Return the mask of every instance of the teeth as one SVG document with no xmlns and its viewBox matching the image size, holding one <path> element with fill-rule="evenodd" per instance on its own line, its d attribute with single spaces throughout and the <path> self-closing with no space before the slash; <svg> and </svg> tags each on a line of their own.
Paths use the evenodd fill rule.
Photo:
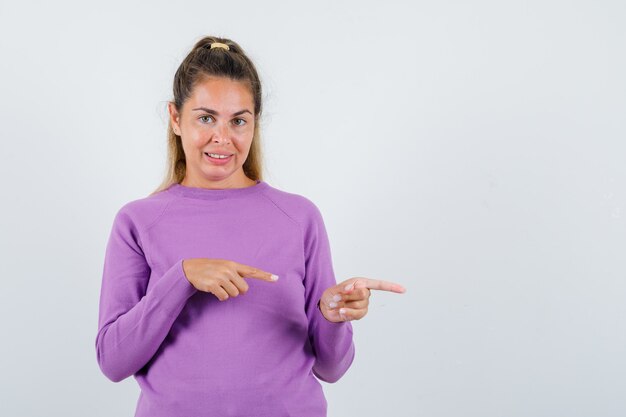
<svg viewBox="0 0 626 417">
<path fill-rule="evenodd" d="M 223 159 L 229 157 L 225 155 L 214 154 L 208 153 L 206 154 L 214 158 L 216 158 Z"/>
</svg>

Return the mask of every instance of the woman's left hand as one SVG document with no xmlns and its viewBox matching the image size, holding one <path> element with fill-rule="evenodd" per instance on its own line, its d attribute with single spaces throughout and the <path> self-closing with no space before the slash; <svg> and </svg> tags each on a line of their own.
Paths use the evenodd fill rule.
<svg viewBox="0 0 626 417">
<path fill-rule="evenodd" d="M 334 322 L 339 322 L 355 320 L 359 320 L 367 314 L 371 289 L 388 291 L 398 293 L 405 293 L 405 288 L 398 284 L 390 282 L 379 280 L 360 277 L 351 278 L 325 290 L 319 303 L 320 309 L 325 318 L 329 321 Z"/>
</svg>

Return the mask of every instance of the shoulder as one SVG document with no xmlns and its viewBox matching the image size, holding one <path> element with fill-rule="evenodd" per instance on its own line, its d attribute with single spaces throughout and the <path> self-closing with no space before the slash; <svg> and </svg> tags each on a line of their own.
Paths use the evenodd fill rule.
<svg viewBox="0 0 626 417">
<path fill-rule="evenodd" d="M 157 193 L 144 197 L 131 200 L 123 204 L 117 211 L 114 222 L 123 224 L 132 225 L 134 228 L 144 230 L 149 228 L 158 220 L 172 200 L 172 196 L 164 190 Z"/>
<path fill-rule="evenodd" d="M 286 215 L 296 222 L 306 231 L 312 225 L 322 221 L 322 215 L 318 206 L 309 198 L 303 195 L 279 189 L 269 185 L 264 191 L 264 196 L 269 200 L 280 210 Z"/>
</svg>

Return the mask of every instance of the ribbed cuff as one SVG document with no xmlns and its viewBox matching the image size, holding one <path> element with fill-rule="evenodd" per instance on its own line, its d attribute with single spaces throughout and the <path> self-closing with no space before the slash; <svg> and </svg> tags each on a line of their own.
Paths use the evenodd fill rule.
<svg viewBox="0 0 626 417">
<path fill-rule="evenodd" d="M 153 289 L 158 294 L 154 294 L 156 299 L 160 300 L 160 310 L 168 314 L 178 314 L 181 310 L 188 298 L 189 298 L 198 291 L 189 281 L 184 273 L 183 264 L 183 259 L 181 259 L 166 271 L 160 280 Z"/>
</svg>

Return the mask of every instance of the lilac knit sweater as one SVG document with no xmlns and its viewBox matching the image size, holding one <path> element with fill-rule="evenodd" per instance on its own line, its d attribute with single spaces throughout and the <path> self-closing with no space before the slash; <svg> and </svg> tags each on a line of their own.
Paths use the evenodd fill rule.
<svg viewBox="0 0 626 417">
<path fill-rule="evenodd" d="M 334 383 L 345 374 L 354 359 L 353 329 L 350 322 L 334 323 L 326 320 L 317 306 L 324 289 L 336 284 L 327 234 L 319 208 L 305 197 L 279 190 L 261 180 L 247 188 L 211 190 L 174 184 L 162 192 L 127 203 L 116 214 L 106 249 L 100 297 L 98 330 L 95 343 L 100 370 L 111 380 L 117 382 L 133 375 L 141 389 L 136 408 L 135 417 L 202 417 L 217 416 L 264 417 L 321 417 L 327 415 L 327 403 L 319 380 Z M 211 293 L 196 290 L 186 278 L 182 266 L 183 259 L 200 257 L 231 260 L 259 268 L 280 276 L 275 283 L 244 277 L 249 286 L 248 293 L 220 301 Z"/>
</svg>

